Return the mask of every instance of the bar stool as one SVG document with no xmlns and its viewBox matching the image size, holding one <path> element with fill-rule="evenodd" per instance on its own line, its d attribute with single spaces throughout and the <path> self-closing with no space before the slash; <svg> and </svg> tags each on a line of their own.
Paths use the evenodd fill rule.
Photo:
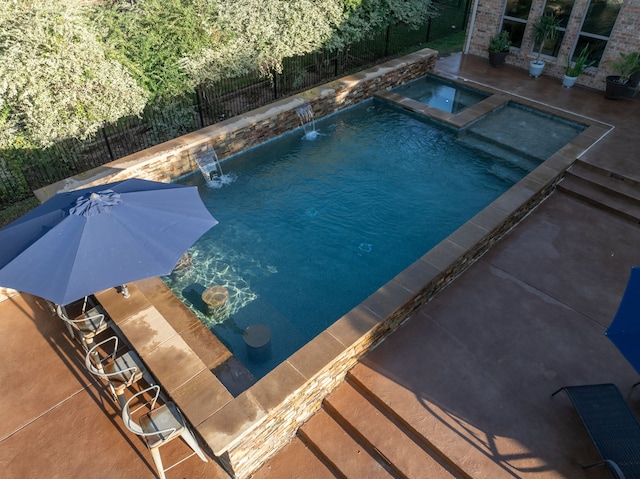
<svg viewBox="0 0 640 479">
<path fill-rule="evenodd" d="M 113 336 L 94 345 L 87 353 L 85 359 L 85 365 L 88 371 L 106 381 L 114 400 L 118 402 L 121 408 L 126 404 L 125 390 L 133 384 L 144 378 L 149 385 L 154 385 L 153 379 L 144 366 L 136 351 L 130 350 L 117 357 L 119 337 Z"/>
<path fill-rule="evenodd" d="M 77 319 L 70 319 L 67 315 L 65 308 L 61 305 L 56 305 L 56 313 L 64 322 L 67 326 L 72 338 L 77 334 L 86 353 L 93 345 L 95 336 L 112 326 L 112 322 L 101 309 L 95 307 L 90 310 L 85 312 Z"/>
<path fill-rule="evenodd" d="M 160 391 L 160 386 L 154 385 L 133 395 L 126 403 L 122 410 L 122 418 L 125 425 L 131 432 L 143 437 L 151 454 L 160 478 L 165 479 L 165 472 L 196 454 L 205 462 L 208 461 L 192 433 L 187 426 L 183 417 L 175 403 L 171 402 L 158 406 L 157 401 Z M 159 448 L 163 445 L 181 436 L 194 452 L 165 469 L 161 459 Z M 131 411 L 132 404 L 137 403 L 145 395 L 150 395 L 150 399 L 138 404 L 136 408 Z"/>
</svg>

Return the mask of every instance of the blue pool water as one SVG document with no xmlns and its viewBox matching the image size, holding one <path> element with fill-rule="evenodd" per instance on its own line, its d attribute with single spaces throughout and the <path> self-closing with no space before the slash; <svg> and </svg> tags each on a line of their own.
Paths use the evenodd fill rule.
<svg viewBox="0 0 640 479">
<path fill-rule="evenodd" d="M 419 101 L 437 109 L 456 114 L 488 97 L 489 95 L 448 81 L 430 76 L 426 76 L 417 79 L 395 88 L 392 91 L 412 99 Z"/>
<path fill-rule="evenodd" d="M 466 144 L 455 133 L 406 114 L 379 101 L 371 100 L 315 123 L 319 133 L 313 141 L 304 137 L 301 128 L 226 161 L 222 165 L 236 180 L 220 189 L 208 188 L 200 174 L 191 175 L 182 183 L 197 185 L 203 200 L 219 223 L 189 250 L 194 265 L 164 278 L 168 285 L 259 379 L 472 217 L 540 163 L 512 153 L 496 158 Z M 271 358 L 263 363 L 250 360 L 241 335 L 245 328 L 256 323 L 268 324 L 272 331 Z M 229 315 L 209 317 L 199 296 L 206 287 L 223 284 L 229 292 Z"/>
</svg>

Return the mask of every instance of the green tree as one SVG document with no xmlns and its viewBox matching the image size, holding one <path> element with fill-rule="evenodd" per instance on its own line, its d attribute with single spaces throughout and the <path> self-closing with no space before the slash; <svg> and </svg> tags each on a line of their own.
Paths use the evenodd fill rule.
<svg viewBox="0 0 640 479">
<path fill-rule="evenodd" d="M 431 0 L 111 0 L 88 4 L 79 0 L 5 0 L 0 2 L 0 148 L 27 146 L 46 147 L 61 139 L 91 137 L 104 123 L 140 113 L 148 105 L 168 118 L 179 119 L 178 133 L 192 121 L 192 110 L 171 99 L 191 94 L 194 86 L 255 71 L 280 70 L 284 58 L 311 52 L 323 47 L 338 51 L 389 25 L 404 24 L 413 27 L 421 26 L 434 12 Z"/>
<path fill-rule="evenodd" d="M 344 10 L 341 0 L 325 0 L 321 1 L 307 0 L 218 0 L 218 23 L 222 31 L 227 32 L 223 42 L 215 47 L 193 52 L 182 60 L 182 65 L 191 77 L 193 84 L 214 81 L 220 78 L 238 76 L 248 72 L 258 70 L 265 73 L 273 69 L 280 70 L 283 58 L 307 53 L 322 47 L 329 39 L 344 17 Z"/>
<path fill-rule="evenodd" d="M 141 113 L 147 96 L 124 67 L 97 38 L 95 29 L 84 13 L 83 4 L 77 0 L 14 0 L 0 2 L 0 148 L 15 147 L 45 147 L 67 137 L 86 138 L 93 134 L 106 122 L 112 122 L 124 116 Z"/>
<path fill-rule="evenodd" d="M 343 48 L 366 37 L 372 33 L 390 25 L 402 24 L 417 28 L 423 25 L 436 12 L 429 0 L 218 0 L 218 21 L 221 30 L 228 34 L 222 43 L 215 47 L 196 51 L 181 60 L 182 65 L 194 84 L 210 81 L 258 70 L 265 73 L 272 69 L 281 70 L 283 58 L 312 52 L 323 47 L 335 50 Z"/>
<path fill-rule="evenodd" d="M 190 91 L 192 82 L 188 76 L 188 72 L 181 66 L 181 59 L 208 48 L 218 49 L 223 35 L 218 26 L 216 1 L 208 0 L 115 0 L 108 2 L 98 2 L 92 10 L 93 19 L 104 31 L 103 41 L 120 54 L 119 58 L 131 71 L 140 85 L 144 87 L 151 95 L 152 100 L 165 100 L 171 97 L 182 95 Z"/>
<path fill-rule="evenodd" d="M 365 39 L 374 32 L 378 32 L 389 26 L 402 24 L 417 29 L 424 25 L 429 18 L 436 15 L 436 11 L 431 0 L 342 0 L 345 13 L 345 21 L 338 28 L 332 37 L 331 41 L 327 46 L 335 48 L 343 48 L 355 42 Z"/>
</svg>

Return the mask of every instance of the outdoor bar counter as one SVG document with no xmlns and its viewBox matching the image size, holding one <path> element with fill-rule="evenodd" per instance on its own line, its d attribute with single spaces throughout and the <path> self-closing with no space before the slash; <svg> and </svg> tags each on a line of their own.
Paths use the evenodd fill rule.
<svg viewBox="0 0 640 479">
<path fill-rule="evenodd" d="M 192 315 L 181 315 L 179 310 L 172 310 L 171 324 L 149 300 L 136 284 L 130 283 L 128 287 L 130 295 L 127 299 L 113 288 L 94 294 L 112 320 L 124 339 L 138 354 L 166 396 L 175 402 L 196 431 L 203 422 L 234 398 L 211 370 L 228 358 L 230 354 L 208 330 L 205 335 L 199 328 L 207 328 Z M 206 349 L 204 361 L 198 343 Z M 152 283 L 152 287 L 163 288 L 164 284 Z M 153 281 L 162 282 L 158 277 L 144 282 Z M 192 345 L 198 349 L 198 354 L 192 349 Z"/>
</svg>

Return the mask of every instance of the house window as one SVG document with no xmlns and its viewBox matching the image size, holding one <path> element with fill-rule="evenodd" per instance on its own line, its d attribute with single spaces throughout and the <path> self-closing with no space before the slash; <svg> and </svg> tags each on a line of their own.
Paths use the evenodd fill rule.
<svg viewBox="0 0 640 479">
<path fill-rule="evenodd" d="M 520 48 L 522 43 L 527 20 L 531 7 L 531 0 L 507 0 L 503 17 L 503 24 L 502 29 L 509 32 L 513 48 L 514 47 Z"/>
<path fill-rule="evenodd" d="M 592 0 L 585 16 L 574 52 L 580 52 L 588 43 L 591 53 L 590 58 L 597 66 L 601 59 L 623 2 L 623 0 Z"/>
<path fill-rule="evenodd" d="M 503 29 L 509 31 L 512 45 L 519 48 L 521 46 L 527 21 L 529 17 L 532 0 L 507 0 L 505 11 L 503 17 Z M 543 53 L 552 56 L 556 56 L 563 38 L 573 6 L 575 0 L 547 0 L 545 7 L 544 13 L 549 14 L 553 13 L 562 19 L 561 25 L 558 29 L 558 35 L 555 41 L 545 44 L 543 48 Z"/>
<path fill-rule="evenodd" d="M 543 45 L 542 53 L 550 56 L 557 57 L 561 45 L 565 35 L 566 29 L 574 4 L 574 0 L 547 0 L 545 5 L 544 14 L 548 15 L 553 14 L 561 19 L 560 25 L 557 29 L 557 34 L 555 39 L 547 42 Z M 536 52 L 540 46 L 534 46 Z"/>
</svg>

